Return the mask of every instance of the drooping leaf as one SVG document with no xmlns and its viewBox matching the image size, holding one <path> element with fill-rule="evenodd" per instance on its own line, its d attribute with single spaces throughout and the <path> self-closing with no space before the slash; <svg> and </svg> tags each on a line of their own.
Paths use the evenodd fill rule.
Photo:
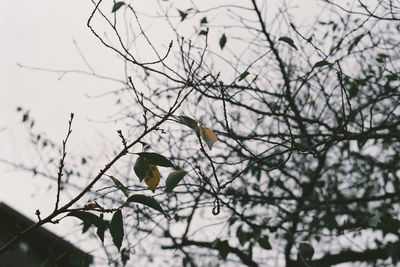
<svg viewBox="0 0 400 267">
<path fill-rule="evenodd" d="M 129 195 L 127 188 L 116 178 L 113 176 L 109 176 L 112 180 L 118 189 L 122 191 L 125 196 L 128 197 Z"/>
<path fill-rule="evenodd" d="M 262 236 L 262 237 L 258 239 L 258 243 L 260 246 L 261 247 L 266 250 L 271 250 L 272 248 L 269 242 L 269 240 L 268 236 Z"/>
<path fill-rule="evenodd" d="M 179 14 L 181 18 L 181 22 L 184 21 L 188 14 L 188 13 L 182 11 L 178 9 Z"/>
<path fill-rule="evenodd" d="M 212 129 L 202 127 L 202 125 L 199 126 L 200 134 L 201 136 L 208 146 L 211 151 L 213 144 L 217 141 L 217 137 L 213 130 L 210 130 Z"/>
<path fill-rule="evenodd" d="M 113 13 L 117 11 L 124 5 L 126 4 L 122 1 L 118 1 L 120 2 L 117 2 L 113 5 L 112 12 Z"/>
<path fill-rule="evenodd" d="M 104 243 L 104 235 L 105 231 L 109 226 L 109 221 L 105 221 L 104 219 L 104 224 L 102 226 L 98 227 L 96 232 L 102 242 Z"/>
<path fill-rule="evenodd" d="M 203 17 L 200 22 L 200 24 L 207 24 L 208 23 L 207 18 L 208 17 Z"/>
<path fill-rule="evenodd" d="M 158 166 L 169 167 L 174 167 L 174 166 L 170 160 L 163 156 L 157 153 L 149 152 L 142 152 L 136 154 L 146 159 L 151 163 Z"/>
<path fill-rule="evenodd" d="M 298 50 L 297 46 L 293 43 L 295 42 L 290 38 L 285 36 L 282 37 L 281 38 L 280 36 L 279 41 L 282 41 L 286 43 L 295 49 Z"/>
<path fill-rule="evenodd" d="M 225 47 L 227 40 L 225 33 L 220 37 L 219 43 L 221 50 Z"/>
<path fill-rule="evenodd" d="M 84 222 L 84 224 L 88 224 L 93 225 L 98 228 L 97 229 L 97 234 L 103 243 L 104 241 L 104 232 L 107 227 L 107 223 L 104 220 L 104 219 L 92 213 L 80 211 L 72 211 L 67 214 L 67 216 L 72 216 L 78 218 Z"/>
<path fill-rule="evenodd" d="M 134 167 L 134 171 L 138 177 L 141 182 L 145 177 L 147 172 L 147 171 L 149 163 L 147 159 L 143 157 L 138 157 L 138 158 L 135 163 Z"/>
<path fill-rule="evenodd" d="M 348 48 L 348 54 L 352 53 L 351 52 L 354 48 L 355 47 L 357 46 L 360 41 L 364 36 L 364 34 L 360 34 L 362 35 L 357 36 L 353 41 Z"/>
<path fill-rule="evenodd" d="M 127 199 L 127 202 L 130 202 L 139 203 L 156 210 L 164 214 L 166 213 L 164 211 L 158 202 L 152 197 L 141 194 L 134 194 Z"/>
<path fill-rule="evenodd" d="M 118 252 L 119 251 L 121 247 L 124 234 L 123 223 L 122 212 L 119 208 L 113 215 L 110 225 L 110 231 L 113 241 L 114 245 L 118 248 Z"/>
<path fill-rule="evenodd" d="M 241 81 L 247 77 L 250 73 L 247 71 L 246 71 L 242 73 L 239 77 L 238 81 Z"/>
<path fill-rule="evenodd" d="M 323 60 L 324 61 L 319 61 L 314 64 L 314 68 L 316 68 L 321 67 L 327 65 L 328 65 L 332 64 L 327 61 Z"/>
<path fill-rule="evenodd" d="M 154 193 L 158 184 L 159 184 L 160 180 L 160 174 L 158 169 L 156 165 L 152 164 L 149 164 L 148 167 L 144 180 L 147 185 L 152 191 Z"/>
<path fill-rule="evenodd" d="M 172 192 L 172 191 L 178 184 L 183 178 L 187 173 L 186 171 L 182 170 L 178 170 L 171 172 L 168 176 L 166 180 L 166 186 L 165 191 L 168 192 Z"/>
<path fill-rule="evenodd" d="M 181 122 L 195 131 L 199 131 L 197 130 L 199 129 L 197 121 L 189 117 L 185 116 L 179 116 L 179 118 Z"/>
<path fill-rule="evenodd" d="M 81 211 L 72 211 L 68 213 L 67 216 L 71 216 L 76 217 L 80 219 L 85 222 L 89 223 L 97 227 L 101 226 L 104 224 L 104 220 L 98 216 L 92 213 Z"/>
</svg>

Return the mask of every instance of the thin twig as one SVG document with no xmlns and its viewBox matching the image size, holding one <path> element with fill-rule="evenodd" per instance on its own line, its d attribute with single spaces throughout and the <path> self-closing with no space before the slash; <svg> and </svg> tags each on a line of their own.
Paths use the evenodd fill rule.
<svg viewBox="0 0 400 267">
<path fill-rule="evenodd" d="M 62 156 L 60 160 L 57 177 L 57 193 L 55 207 L 54 211 L 57 211 L 60 199 L 61 183 L 62 183 L 61 179 L 63 175 L 63 171 L 65 162 L 66 152 L 66 144 L 72 131 L 72 121 L 74 117 L 74 113 L 71 113 L 70 115 L 70 119 L 68 123 L 68 131 L 66 137 L 63 141 L 62 150 Z"/>
</svg>

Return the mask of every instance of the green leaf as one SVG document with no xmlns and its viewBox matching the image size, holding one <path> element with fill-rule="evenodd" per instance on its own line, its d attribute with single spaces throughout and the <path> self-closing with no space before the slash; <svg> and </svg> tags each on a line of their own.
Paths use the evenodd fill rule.
<svg viewBox="0 0 400 267">
<path fill-rule="evenodd" d="M 179 116 L 180 121 L 184 124 L 192 129 L 197 132 L 199 129 L 197 121 L 189 117 L 185 116 Z"/>
<path fill-rule="evenodd" d="M 269 242 L 269 240 L 268 236 L 262 236 L 262 237 L 258 239 L 258 243 L 260 246 L 261 247 L 266 250 L 271 250 L 272 248 Z"/>
<path fill-rule="evenodd" d="M 237 228 L 236 235 L 236 236 L 241 246 L 243 246 L 248 242 L 250 238 L 250 234 L 247 232 L 242 230 L 242 225 L 241 225 Z"/>
<path fill-rule="evenodd" d="M 246 71 L 242 73 L 239 77 L 238 81 L 241 81 L 247 77 L 250 73 L 247 71 Z"/>
<path fill-rule="evenodd" d="M 110 231 L 113 241 L 114 245 L 118 248 L 118 252 L 119 251 L 121 247 L 124 234 L 123 223 L 122 212 L 119 208 L 113 215 L 110 225 Z"/>
<path fill-rule="evenodd" d="M 128 197 L 129 195 L 127 188 L 116 178 L 112 176 L 107 176 L 111 178 L 118 189 L 122 191 L 125 196 Z"/>
<path fill-rule="evenodd" d="M 179 14 L 181 18 L 181 22 L 184 21 L 188 14 L 188 13 L 182 11 L 178 9 Z"/>
<path fill-rule="evenodd" d="M 364 34 L 360 34 L 362 35 L 357 36 L 350 45 L 348 49 L 348 54 L 350 54 L 354 47 L 356 47 L 360 41 L 364 36 Z"/>
<path fill-rule="evenodd" d="M 284 37 L 280 37 L 279 40 L 280 41 L 282 41 L 286 43 L 295 49 L 298 50 L 297 46 L 295 45 L 293 40 L 291 38 L 283 36 Z"/>
<path fill-rule="evenodd" d="M 174 166 L 170 160 L 163 156 L 157 153 L 149 152 L 143 152 L 139 153 L 135 153 L 141 157 L 143 157 L 148 160 L 155 165 L 159 166 L 168 167 L 174 167 Z"/>
<path fill-rule="evenodd" d="M 113 5 L 112 12 L 113 13 L 117 11 L 124 5 L 125 5 L 125 3 L 121 1 L 119 2 L 117 2 Z"/>
<path fill-rule="evenodd" d="M 178 170 L 171 172 L 168 176 L 166 180 L 166 187 L 165 191 L 168 192 L 172 192 L 172 191 L 178 184 L 183 178 L 187 173 L 186 171 L 182 170 Z"/>
<path fill-rule="evenodd" d="M 100 217 L 103 221 L 102 225 L 98 227 L 97 226 L 97 230 L 96 232 L 102 242 L 104 243 L 104 235 L 105 231 L 109 226 L 109 221 L 103 220 L 103 214 L 101 214 Z"/>
<path fill-rule="evenodd" d="M 221 36 L 221 37 L 219 41 L 219 43 L 221 50 L 224 48 L 227 41 L 227 39 L 225 33 Z"/>
<path fill-rule="evenodd" d="M 251 236 L 252 236 L 255 241 L 258 241 L 260 238 L 262 231 L 262 229 L 260 228 L 256 228 L 254 229 L 253 227 L 253 231 Z"/>
<path fill-rule="evenodd" d="M 152 197 L 147 196 L 142 194 L 134 194 L 127 199 L 127 202 L 131 202 L 138 203 L 142 204 L 158 211 L 164 214 L 166 214 L 158 202 Z"/>
<path fill-rule="evenodd" d="M 327 65 L 328 65 L 332 64 L 327 61 L 323 60 L 323 61 L 316 62 L 314 66 L 314 68 L 316 68 L 321 67 Z"/>
<path fill-rule="evenodd" d="M 200 22 L 200 24 L 207 24 L 208 22 L 206 17 L 203 17 Z"/>
<path fill-rule="evenodd" d="M 312 257 L 314 253 L 314 249 L 311 244 L 305 243 L 300 243 L 299 246 L 299 253 L 303 259 L 307 261 L 312 259 Z M 299 255 L 298 256 L 299 258 Z"/>
<path fill-rule="evenodd" d="M 225 260 L 226 259 L 228 254 L 229 254 L 229 248 L 230 250 L 229 244 L 227 240 L 221 240 L 217 238 L 213 243 L 211 247 L 218 250 L 221 257 L 221 258 Z"/>
<path fill-rule="evenodd" d="M 138 157 L 138 158 L 135 163 L 134 167 L 134 171 L 135 173 L 138 177 L 140 181 L 141 182 L 145 177 L 147 172 L 148 166 L 149 163 L 147 159 L 143 157 Z"/>
</svg>

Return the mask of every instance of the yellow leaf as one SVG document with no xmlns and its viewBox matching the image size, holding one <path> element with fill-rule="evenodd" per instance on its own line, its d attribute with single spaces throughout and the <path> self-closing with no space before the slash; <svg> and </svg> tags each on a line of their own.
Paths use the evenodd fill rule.
<svg viewBox="0 0 400 267">
<path fill-rule="evenodd" d="M 155 192 L 156 188 L 160 181 L 160 174 L 158 169 L 156 165 L 152 164 L 149 164 L 146 173 L 144 180 L 148 187 L 154 192 Z"/>
<path fill-rule="evenodd" d="M 208 128 L 202 127 L 202 125 L 199 126 L 200 134 L 203 139 L 207 144 L 210 150 L 212 149 L 213 144 L 217 141 L 217 137 L 213 130 L 212 130 Z"/>
</svg>

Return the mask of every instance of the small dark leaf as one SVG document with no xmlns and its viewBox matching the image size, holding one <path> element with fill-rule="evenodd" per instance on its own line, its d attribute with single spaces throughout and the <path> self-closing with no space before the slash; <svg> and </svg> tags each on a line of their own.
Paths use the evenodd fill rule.
<svg viewBox="0 0 400 267">
<path fill-rule="evenodd" d="M 229 254 L 229 248 L 230 250 L 229 244 L 227 240 L 222 240 L 216 239 L 213 244 L 213 248 L 217 249 L 218 250 L 221 257 L 221 258 L 225 260 L 226 259 L 228 254 Z"/>
<path fill-rule="evenodd" d="M 247 77 L 250 73 L 247 71 L 246 71 L 242 73 L 239 77 L 238 81 L 241 81 Z"/>
<path fill-rule="evenodd" d="M 171 172 L 168 176 L 166 180 L 166 186 L 165 191 L 168 192 L 172 192 L 172 191 L 178 184 L 183 178 L 187 173 L 186 171 L 182 170 L 178 170 Z"/>
<path fill-rule="evenodd" d="M 22 122 L 26 122 L 29 118 L 29 112 L 28 111 L 24 113 L 22 118 Z"/>
<path fill-rule="evenodd" d="M 197 121 L 196 121 L 193 119 L 189 117 L 185 116 L 179 116 L 179 118 L 181 122 L 195 131 L 198 131 L 199 129 Z"/>
<path fill-rule="evenodd" d="M 364 34 L 360 34 L 362 35 L 357 36 L 350 45 L 348 49 L 348 54 L 350 54 L 354 47 L 358 46 L 357 45 L 364 36 Z"/>
<path fill-rule="evenodd" d="M 356 97 L 359 91 L 359 86 L 354 82 L 352 83 L 351 84 L 351 85 L 349 89 L 349 97 L 350 99 L 355 97 L 355 95 Z"/>
<path fill-rule="evenodd" d="M 117 188 L 122 191 L 125 196 L 128 197 L 129 195 L 127 188 L 116 178 L 112 176 L 109 176 L 113 181 Z"/>
<path fill-rule="evenodd" d="M 174 166 L 170 160 L 163 156 L 157 153 L 149 152 L 143 152 L 139 153 L 135 153 L 138 155 L 150 161 L 150 163 L 151 163 L 158 166 L 169 167 L 174 167 Z"/>
<path fill-rule="evenodd" d="M 122 243 L 123 238 L 124 236 L 123 221 L 122 214 L 121 210 L 117 210 L 113 215 L 110 225 L 110 231 L 113 241 L 114 245 L 120 250 Z"/>
<path fill-rule="evenodd" d="M 293 40 L 291 38 L 283 36 L 284 37 L 280 37 L 279 40 L 280 41 L 282 41 L 286 43 L 295 49 L 298 50 L 297 46 L 295 45 Z"/>
<path fill-rule="evenodd" d="M 219 43 L 221 50 L 225 47 L 227 40 L 225 33 L 221 36 L 221 37 L 219 41 Z"/>
<path fill-rule="evenodd" d="M 121 1 L 119 2 L 117 2 L 113 5 L 112 12 L 113 13 L 117 11 L 124 5 L 125 5 L 125 3 Z"/>
<path fill-rule="evenodd" d="M 300 243 L 299 246 L 299 253 L 303 259 L 307 261 L 312 259 L 312 257 L 314 253 L 314 248 L 310 245 L 312 244 L 304 243 Z"/>
<path fill-rule="evenodd" d="M 166 214 L 158 202 L 152 197 L 147 196 L 142 194 L 134 194 L 127 199 L 127 202 L 131 202 L 138 203 L 142 204 L 158 211 L 164 214 Z"/>
<path fill-rule="evenodd" d="M 147 172 L 148 166 L 149 163 L 147 159 L 143 157 L 138 157 L 134 166 L 134 171 L 135 173 L 138 177 L 141 182 L 145 177 Z"/>
<path fill-rule="evenodd" d="M 200 24 L 207 24 L 208 22 L 206 17 L 203 17 L 200 22 Z"/>
<path fill-rule="evenodd" d="M 201 30 L 199 33 L 199 35 L 208 35 L 208 30 Z"/>
<path fill-rule="evenodd" d="M 236 237 L 237 237 L 239 242 L 241 246 L 244 246 L 245 245 L 247 241 L 249 241 L 250 236 L 248 232 L 242 230 L 242 226 L 239 226 L 236 232 Z"/>
<path fill-rule="evenodd" d="M 181 18 L 181 21 L 184 21 L 188 14 L 188 13 L 182 11 L 178 9 L 179 14 Z"/>
<path fill-rule="evenodd" d="M 261 228 L 256 228 L 254 229 L 253 230 L 253 231 L 251 235 L 255 241 L 258 241 L 260 238 L 262 232 Z"/>
<path fill-rule="evenodd" d="M 258 243 L 260 246 L 261 247 L 266 250 L 271 250 L 272 248 L 269 242 L 269 240 L 268 236 L 262 236 L 262 237 L 258 239 Z"/>
<path fill-rule="evenodd" d="M 324 61 L 320 61 L 316 63 L 315 62 L 314 68 L 316 68 L 321 67 L 327 65 L 328 65 L 332 64 L 327 61 L 323 60 Z"/>
</svg>

